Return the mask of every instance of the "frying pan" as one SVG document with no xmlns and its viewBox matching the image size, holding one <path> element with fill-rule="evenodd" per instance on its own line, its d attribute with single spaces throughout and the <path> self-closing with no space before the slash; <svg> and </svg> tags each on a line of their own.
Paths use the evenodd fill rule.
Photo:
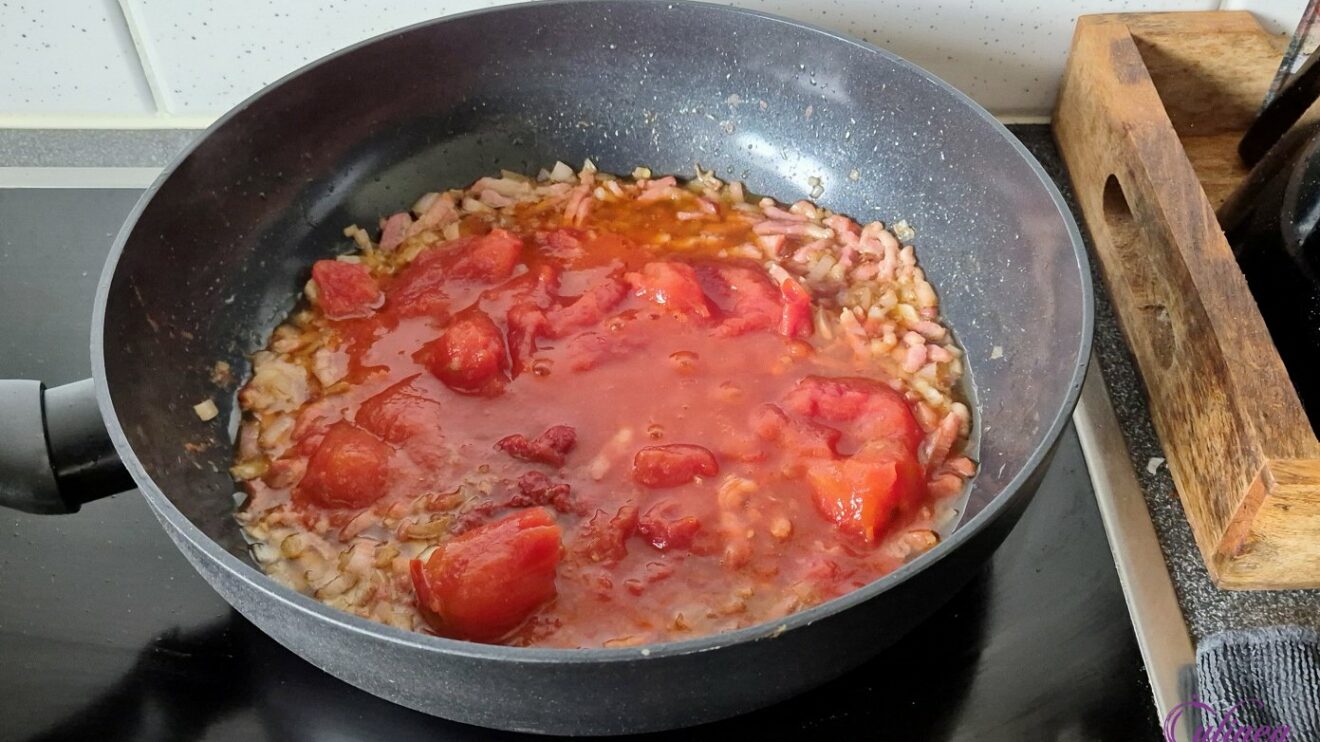
<svg viewBox="0 0 1320 742">
<path fill-rule="evenodd" d="M 339 52 L 283 79 L 230 111 L 172 163 L 136 206 L 115 242 L 97 290 L 91 347 L 95 380 L 45 391 L 37 381 L 0 383 L 0 502 L 33 512 L 67 512 L 98 496 L 136 484 L 179 549 L 222 596 L 257 626 L 316 666 L 367 691 L 418 710 L 479 725 L 537 732 L 602 734 L 672 728 L 725 717 L 781 700 L 853 668 L 899 637 L 965 584 L 1007 534 L 1033 495 L 1080 389 L 1092 337 L 1092 294 L 1080 234 L 1048 177 L 1005 129 L 960 92 L 888 52 L 802 24 L 745 10 L 686 2 L 540 2 L 466 14 L 401 29 Z M 291 308 L 314 260 L 352 249 L 340 230 L 349 223 L 370 224 L 428 190 L 461 186 L 501 168 L 530 173 L 559 160 L 577 164 L 589 157 L 606 171 L 691 172 L 695 163 L 785 202 L 807 197 L 820 184 L 819 203 L 863 221 L 909 219 L 924 266 L 942 295 L 943 310 L 966 350 L 979 436 L 979 468 L 955 531 L 939 546 L 863 589 L 778 621 L 727 633 L 638 648 L 562 650 L 479 645 L 397 630 L 334 610 L 269 580 L 252 564 L 232 515 L 235 484 L 227 474 L 235 425 L 235 384 L 212 379 L 216 361 L 226 361 L 240 378 L 250 369 L 246 358 Z M 205 423 L 190 408 L 213 398 L 223 414 Z"/>
</svg>

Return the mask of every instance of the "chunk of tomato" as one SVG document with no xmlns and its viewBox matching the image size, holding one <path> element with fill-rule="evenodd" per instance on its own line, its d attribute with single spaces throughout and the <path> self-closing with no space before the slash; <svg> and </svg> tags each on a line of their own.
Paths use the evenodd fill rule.
<svg viewBox="0 0 1320 742">
<path fill-rule="evenodd" d="M 914 454 L 891 442 L 881 442 L 876 446 L 845 460 L 820 462 L 807 469 L 807 478 L 813 492 L 813 500 L 819 512 L 843 531 L 860 537 L 868 544 L 881 539 L 897 518 L 919 504 L 923 496 L 924 480 L 923 471 Z"/>
<path fill-rule="evenodd" d="M 692 481 L 699 476 L 714 476 L 720 471 L 717 459 L 711 451 L 699 445 L 687 444 L 670 444 L 644 447 L 635 454 L 633 465 L 633 477 L 638 483 L 651 488 L 664 488 L 680 486 Z"/>
<path fill-rule="evenodd" d="M 813 325 L 811 315 L 811 296 L 795 278 L 787 277 L 779 284 L 782 300 L 782 310 L 779 325 L 779 333 L 789 338 L 808 337 L 812 334 Z"/>
<path fill-rule="evenodd" d="M 658 550 L 681 549 L 690 549 L 701 527 L 701 523 L 695 516 L 678 514 L 679 506 L 674 502 L 660 502 L 648 509 L 638 520 L 638 533 Z"/>
<path fill-rule="evenodd" d="M 725 317 L 714 331 L 717 336 L 732 337 L 754 331 L 773 328 L 779 323 L 781 314 L 780 292 L 763 267 L 751 261 L 723 262 L 698 265 L 698 272 L 707 295 L 713 299 Z"/>
<path fill-rule="evenodd" d="M 641 271 L 626 274 L 625 278 L 638 295 L 681 316 L 694 316 L 705 319 L 712 316 L 711 309 L 693 267 L 684 263 L 669 261 L 658 261 L 645 264 Z"/>
<path fill-rule="evenodd" d="M 410 571 L 419 608 L 437 632 L 454 638 L 493 642 L 515 629 L 540 607 L 556 595 L 555 578 L 561 550 L 561 532 L 550 511 L 538 507 L 514 513 L 462 534 L 435 550 L 425 562 L 413 560 Z"/>
<path fill-rule="evenodd" d="M 603 319 L 608 312 L 620 304 L 627 294 L 627 286 L 616 278 L 606 277 L 564 306 L 556 307 L 546 313 L 551 337 L 563 338 L 575 329 L 591 326 Z"/>
<path fill-rule="evenodd" d="M 312 276 L 316 284 L 319 304 L 327 317 L 331 319 L 343 319 L 366 316 L 383 303 L 383 296 L 376 280 L 364 265 L 336 260 L 320 260 L 313 263 Z"/>
<path fill-rule="evenodd" d="M 627 556 L 627 541 L 637 529 L 639 521 L 638 509 L 631 505 L 622 505 L 612 516 L 603 510 L 597 509 L 590 519 L 581 526 L 573 544 L 574 551 L 592 562 L 615 563 Z"/>
<path fill-rule="evenodd" d="M 386 307 L 404 317 L 421 316 L 430 316 L 443 321 L 448 318 L 449 297 L 445 287 L 448 276 L 447 250 L 443 247 L 431 249 L 421 253 L 408 265 L 397 273 L 386 289 Z M 461 249 L 475 240 L 471 237 L 463 237 L 445 244 L 454 249 Z"/>
<path fill-rule="evenodd" d="M 396 384 L 363 402 L 356 413 L 356 424 L 386 441 L 396 444 L 417 436 L 440 436 L 441 405 L 416 386 L 413 377 Z"/>
<path fill-rule="evenodd" d="M 439 338 L 425 345 L 413 356 L 448 387 L 461 393 L 482 396 L 495 396 L 501 393 L 507 380 L 506 373 L 509 363 L 502 333 L 488 315 L 475 307 L 458 314 Z"/>
<path fill-rule="evenodd" d="M 477 238 L 467 245 L 465 249 L 447 251 L 453 258 L 449 273 L 451 277 L 492 283 L 508 279 L 519 261 L 523 247 L 522 239 L 506 230 L 497 228 L 487 234 Z"/>
<path fill-rule="evenodd" d="M 863 378 L 806 376 L 784 398 L 784 407 L 800 415 L 838 422 L 857 422 L 857 434 L 863 439 L 888 438 L 899 440 L 909 449 L 915 451 L 924 435 L 907 401 L 902 394 L 875 380 Z"/>
<path fill-rule="evenodd" d="M 292 492 L 292 498 L 295 504 L 302 506 L 312 505 L 329 508 L 363 508 L 373 503 L 385 494 L 391 456 L 394 450 L 372 434 L 348 422 L 340 421 L 331 426 L 310 458 L 306 473 Z"/>
<path fill-rule="evenodd" d="M 752 413 L 751 422 L 753 429 L 763 440 L 780 443 L 785 450 L 808 457 L 833 458 L 837 456 L 837 445 L 842 436 L 842 431 L 814 421 L 791 418 L 777 405 L 765 404 Z"/>
</svg>

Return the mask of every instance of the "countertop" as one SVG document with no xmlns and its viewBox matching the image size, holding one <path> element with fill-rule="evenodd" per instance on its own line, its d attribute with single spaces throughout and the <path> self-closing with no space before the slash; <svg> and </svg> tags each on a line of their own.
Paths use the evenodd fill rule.
<svg viewBox="0 0 1320 742">
<path fill-rule="evenodd" d="M 1194 642 L 1223 630 L 1292 624 L 1320 629 L 1320 590 L 1266 591 L 1227 591 L 1217 589 L 1211 582 L 1185 516 L 1149 413 L 1148 400 L 1131 352 L 1122 335 L 1105 287 L 1093 261 L 1092 274 L 1097 289 L 1094 355 L 1098 361 L 1127 446 L 1128 456 L 1141 486 L 1187 627 Z M 1047 126 L 1012 127 L 1058 184 L 1074 213 L 1079 215 L 1064 165 Z M 1078 215 L 1084 238 L 1090 247 L 1090 238 Z"/>
</svg>

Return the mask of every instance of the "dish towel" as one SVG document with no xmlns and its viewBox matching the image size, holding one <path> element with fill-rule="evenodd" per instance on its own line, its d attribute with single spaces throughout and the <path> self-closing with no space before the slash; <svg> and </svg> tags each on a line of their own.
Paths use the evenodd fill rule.
<svg viewBox="0 0 1320 742">
<path fill-rule="evenodd" d="M 1183 705 L 1192 724 L 1189 740 L 1281 739 L 1320 742 L 1320 636 L 1315 631 L 1296 627 L 1268 627 L 1259 629 L 1221 632 L 1207 637 L 1200 642 L 1196 654 L 1197 699 Z M 1166 722 L 1166 737 L 1177 720 L 1172 712 Z M 1244 727 L 1260 731 L 1259 736 L 1240 736 Z"/>
</svg>

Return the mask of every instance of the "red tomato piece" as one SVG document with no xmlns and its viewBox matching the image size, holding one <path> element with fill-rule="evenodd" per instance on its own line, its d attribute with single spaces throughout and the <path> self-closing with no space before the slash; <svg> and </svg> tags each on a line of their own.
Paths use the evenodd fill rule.
<svg viewBox="0 0 1320 742">
<path fill-rule="evenodd" d="M 836 422 L 857 421 L 859 437 L 864 439 L 879 438 L 892 438 L 900 441 L 911 450 L 915 451 L 924 435 L 907 401 L 901 394 L 882 383 L 871 379 L 847 377 L 830 378 L 815 376 L 802 378 L 784 398 L 785 407 L 798 414 Z"/>
<path fill-rule="evenodd" d="M 670 444 L 644 447 L 634 456 L 633 475 L 634 480 L 646 487 L 663 488 L 679 486 L 690 482 L 699 476 L 715 476 L 719 471 L 717 459 L 711 451 L 701 446 L 690 444 Z"/>
<path fill-rule="evenodd" d="M 690 549 L 702 523 L 695 517 L 690 515 L 676 517 L 672 514 L 678 504 L 670 502 L 663 502 L 651 507 L 640 517 L 637 530 L 639 534 L 658 550 L 681 549 Z"/>
<path fill-rule="evenodd" d="M 638 524 L 638 509 L 630 505 L 623 505 L 612 516 L 600 509 L 596 510 L 592 517 L 582 525 L 574 542 L 573 550 L 593 562 L 614 563 L 624 558 L 627 554 L 627 540 L 636 531 Z"/>
<path fill-rule="evenodd" d="M 625 279 L 634 289 L 636 294 L 681 316 L 712 317 L 711 308 L 698 280 L 695 270 L 688 264 L 668 261 L 645 263 L 641 271 L 626 274 Z"/>
<path fill-rule="evenodd" d="M 541 264 L 526 272 L 482 294 L 485 299 L 497 300 L 502 296 L 508 296 L 515 299 L 514 304 L 520 304 L 542 309 L 548 309 L 559 292 L 562 272 L 560 268 L 551 264 Z"/>
<path fill-rule="evenodd" d="M 363 402 L 356 413 L 356 424 L 386 441 L 397 444 L 416 436 L 439 436 L 443 407 L 415 385 L 413 377 L 398 383 Z"/>
<path fill-rule="evenodd" d="M 519 491 L 504 503 L 505 507 L 522 508 L 536 505 L 548 506 L 561 513 L 575 512 L 571 485 L 563 482 L 555 483 L 545 474 L 539 471 L 530 471 L 517 478 L 516 485 Z"/>
<path fill-rule="evenodd" d="M 707 293 L 719 307 L 725 317 L 714 332 L 717 336 L 732 337 L 759 330 L 773 328 L 779 323 L 781 314 L 780 292 L 762 267 L 750 261 L 703 264 L 697 269 Z"/>
<path fill-rule="evenodd" d="M 784 279 L 780 285 L 782 300 L 782 311 L 779 324 L 779 333 L 790 338 L 809 337 L 814 329 L 811 314 L 811 296 L 797 280 L 790 277 Z"/>
<path fill-rule="evenodd" d="M 318 289 L 318 301 L 326 316 L 331 319 L 342 319 L 367 316 L 383 303 L 383 296 L 377 282 L 366 267 L 360 264 L 334 260 L 320 260 L 313 264 L 312 275 Z"/>
<path fill-rule="evenodd" d="M 484 236 L 463 236 L 423 251 L 406 267 L 397 274 L 387 291 L 389 307 L 402 316 L 432 316 L 444 321 L 450 302 L 450 283 L 495 283 L 508 279 L 519 261 L 523 245 L 520 238 L 502 229 L 497 229 Z"/>
<path fill-rule="evenodd" d="M 293 502 L 300 506 L 314 505 L 329 508 L 360 508 L 368 506 L 384 495 L 389 471 L 389 465 L 393 449 L 370 433 L 350 423 L 340 421 L 331 426 L 310 458 L 306 473 L 292 493 Z"/>
<path fill-rule="evenodd" d="M 627 294 L 627 287 L 623 282 L 608 276 L 565 306 L 553 308 L 546 313 L 551 337 L 562 338 L 575 329 L 594 325 L 605 317 L 608 312 L 620 304 Z"/>
<path fill-rule="evenodd" d="M 765 404 L 753 412 L 751 422 L 753 430 L 764 440 L 781 443 L 785 448 L 805 456 L 827 458 L 834 458 L 838 455 L 836 448 L 843 432 L 817 422 L 791 418 L 777 405 Z"/>
<path fill-rule="evenodd" d="M 563 465 L 567 454 L 572 450 L 576 443 L 576 431 L 572 426 L 558 425 L 549 428 L 533 439 L 529 439 L 520 433 L 504 437 L 495 444 L 496 449 L 504 452 L 517 459 L 534 463 L 543 463 L 558 467 Z"/>
<path fill-rule="evenodd" d="M 475 237 L 462 237 L 421 253 L 407 266 L 397 273 L 386 291 L 387 307 L 402 316 L 430 316 L 443 321 L 448 318 L 449 297 L 445 287 L 448 276 L 448 263 L 447 256 L 450 250 L 463 250 L 475 241 Z"/>
<path fill-rule="evenodd" d="M 565 345 L 565 356 L 571 371 L 584 371 L 596 368 L 613 358 L 624 356 L 645 346 L 646 341 L 633 330 L 629 321 L 621 330 L 608 334 L 601 332 L 585 332 L 574 337 Z"/>
<path fill-rule="evenodd" d="M 570 260 L 581 256 L 588 236 L 584 230 L 569 227 L 556 229 L 546 232 L 538 232 L 535 236 L 538 249 L 545 254 L 563 260 Z"/>
<path fill-rule="evenodd" d="M 447 386 L 461 393 L 482 396 L 495 396 L 501 393 L 507 380 L 506 374 L 509 364 L 502 333 L 488 315 L 474 307 L 459 314 L 439 338 L 424 346 L 413 356 Z"/>
<path fill-rule="evenodd" d="M 902 450 L 895 442 L 882 442 L 879 446 L 851 458 L 840 461 L 820 462 L 807 469 L 807 476 L 818 511 L 842 530 L 860 536 L 866 543 L 873 543 L 883 536 L 896 517 L 920 502 L 924 485 L 924 474 L 913 453 Z"/>
<path fill-rule="evenodd" d="M 485 235 L 477 238 L 463 249 L 454 249 L 446 250 L 446 255 L 452 257 L 449 275 L 454 278 L 474 280 L 489 283 L 495 283 L 508 279 L 519 261 L 523 247 L 522 239 L 506 230 L 497 228 Z"/>
<path fill-rule="evenodd" d="M 410 570 L 420 609 L 436 631 L 450 637 L 480 641 L 495 641 L 516 628 L 556 594 L 555 578 L 561 550 L 561 532 L 551 513 L 543 508 L 534 508 L 512 514 L 462 534 L 436 550 L 424 563 L 414 559 Z"/>
<path fill-rule="evenodd" d="M 538 349 L 538 340 L 549 335 L 549 323 L 543 310 L 528 302 L 511 306 L 506 316 L 508 346 L 511 365 L 511 375 L 515 378 L 525 372 L 532 370 L 533 357 Z"/>
</svg>

